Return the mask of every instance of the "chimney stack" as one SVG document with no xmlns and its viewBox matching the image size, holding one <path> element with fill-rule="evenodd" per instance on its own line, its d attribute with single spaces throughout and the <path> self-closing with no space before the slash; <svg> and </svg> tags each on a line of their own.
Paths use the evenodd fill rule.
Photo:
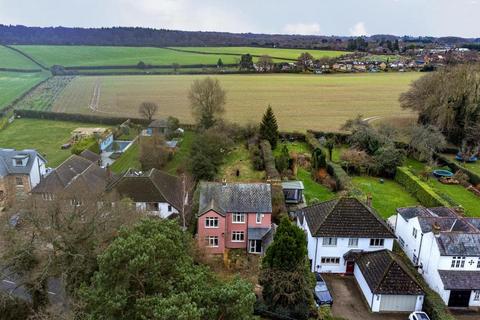
<svg viewBox="0 0 480 320">
<path fill-rule="evenodd" d="M 441 228 L 437 221 L 435 221 L 432 226 L 432 230 L 435 236 L 435 237 L 439 237 L 440 236 Z"/>
</svg>

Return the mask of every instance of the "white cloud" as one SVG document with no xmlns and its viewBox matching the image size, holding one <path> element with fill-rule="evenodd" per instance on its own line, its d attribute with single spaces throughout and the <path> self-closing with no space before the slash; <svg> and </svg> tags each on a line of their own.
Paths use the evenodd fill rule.
<svg viewBox="0 0 480 320">
<path fill-rule="evenodd" d="M 321 29 L 319 24 L 317 23 L 313 23 L 309 24 L 305 23 L 296 23 L 294 24 L 288 24 L 284 26 L 283 31 L 286 33 L 290 34 L 311 35 L 317 35 L 321 34 Z"/>
<path fill-rule="evenodd" d="M 351 36 L 367 36 L 368 34 L 364 22 L 358 22 L 358 23 L 353 26 L 354 27 L 349 28 L 349 32 Z"/>
</svg>

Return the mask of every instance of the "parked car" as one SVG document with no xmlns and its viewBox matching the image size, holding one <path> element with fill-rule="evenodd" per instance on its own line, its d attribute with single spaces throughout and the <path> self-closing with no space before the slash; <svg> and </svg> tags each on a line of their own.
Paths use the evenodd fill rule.
<svg viewBox="0 0 480 320">
<path fill-rule="evenodd" d="M 323 279 L 320 274 L 321 273 L 315 273 L 316 280 L 316 284 L 314 290 L 314 298 L 317 304 L 321 306 L 322 305 L 330 305 L 330 307 L 333 303 L 333 299 L 329 291 L 325 281 Z"/>
<path fill-rule="evenodd" d="M 430 320 L 429 316 L 424 312 L 418 311 L 416 311 L 410 314 L 408 319 L 411 320 Z"/>
</svg>

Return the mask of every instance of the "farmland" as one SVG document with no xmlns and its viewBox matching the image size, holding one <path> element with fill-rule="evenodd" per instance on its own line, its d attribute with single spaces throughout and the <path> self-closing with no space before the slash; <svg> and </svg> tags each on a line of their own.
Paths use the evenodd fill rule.
<svg viewBox="0 0 480 320">
<path fill-rule="evenodd" d="M 4 108 L 16 98 L 47 77 L 45 73 L 22 73 L 4 72 L 0 72 L 0 111 Z"/>
<path fill-rule="evenodd" d="M 258 122 L 268 104 L 272 105 L 282 130 L 306 131 L 308 129 L 337 130 L 344 121 L 359 114 L 384 117 L 413 115 L 408 111 L 403 110 L 399 107 L 398 98 L 401 92 L 405 92 L 412 81 L 420 77 L 419 73 L 386 73 L 382 74 L 359 74 L 319 76 L 309 75 L 222 75 L 217 77 L 227 92 L 227 100 L 225 118 L 239 123 Z M 76 77 L 63 91 L 53 105 L 52 110 L 57 112 L 78 113 L 94 113 L 89 107 L 95 87 L 100 87 L 100 99 L 94 109 L 101 115 L 138 117 L 137 106 L 143 101 L 154 101 L 160 105 L 158 117 L 174 116 L 187 123 L 193 121 L 187 96 L 191 82 L 204 76 L 182 75 L 184 76 L 108 76 L 98 77 L 90 76 Z"/>
<path fill-rule="evenodd" d="M 238 63 L 241 54 L 250 53 L 256 55 L 269 54 L 279 58 L 296 59 L 304 50 L 261 48 L 238 47 L 196 48 L 181 48 L 182 51 L 165 48 L 143 47 L 119 47 L 97 46 L 15 46 L 19 49 L 32 57 L 41 63 L 48 66 L 56 65 L 71 66 L 100 66 L 123 65 L 135 65 L 140 61 L 154 65 L 171 65 L 176 62 L 181 65 L 204 64 L 216 64 L 220 57 L 225 64 Z M 310 50 L 314 57 L 337 56 L 346 52 L 332 51 Z M 202 52 L 212 53 L 214 54 L 202 54 Z"/>
<path fill-rule="evenodd" d="M 37 65 L 30 60 L 18 53 L 10 49 L 0 45 L 0 68 L 4 68 L 25 69 L 40 69 Z"/>
</svg>

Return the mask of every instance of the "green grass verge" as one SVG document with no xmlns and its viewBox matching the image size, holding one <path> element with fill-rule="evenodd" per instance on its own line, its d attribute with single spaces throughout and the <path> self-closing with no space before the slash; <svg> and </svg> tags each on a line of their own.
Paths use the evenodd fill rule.
<svg viewBox="0 0 480 320">
<path fill-rule="evenodd" d="M 249 152 L 244 143 L 240 143 L 235 146 L 233 150 L 228 153 L 225 158 L 224 163 L 219 169 L 218 176 L 217 174 L 218 179 L 225 179 L 230 182 L 255 182 L 262 181 L 265 176 L 265 171 L 257 171 L 254 169 L 251 161 Z M 239 172 L 239 176 L 236 175 L 237 169 Z"/>
<path fill-rule="evenodd" d="M 273 150 L 273 155 L 276 157 L 280 155 L 284 146 L 287 146 L 288 150 L 289 150 L 290 154 L 305 154 L 309 155 L 311 153 L 310 148 L 306 142 L 294 141 L 292 142 L 284 142 L 277 144 L 277 146 L 275 150 Z"/>
<path fill-rule="evenodd" d="M 385 219 L 397 213 L 395 208 L 413 206 L 419 204 L 416 198 L 409 193 L 399 184 L 393 180 L 385 179 L 383 185 L 377 177 L 363 176 L 352 177 L 353 185 L 364 193 L 367 194 L 371 194 L 373 198 L 372 203 L 373 208 Z"/>
<path fill-rule="evenodd" d="M 4 72 L 0 72 L 0 111 L 15 100 L 18 97 L 35 85 L 47 77 L 47 73 L 24 73 Z"/>
<path fill-rule="evenodd" d="M 61 150 L 61 145 L 68 142 L 72 132 L 75 128 L 82 127 L 101 127 L 101 125 L 95 124 L 89 124 L 74 122 L 69 122 L 35 119 L 16 119 L 13 123 L 6 127 L 0 134 L 0 147 L 4 148 L 27 149 L 34 149 L 46 157 L 48 161 L 47 166 L 52 167 L 56 167 L 72 154 L 70 150 Z"/>
<path fill-rule="evenodd" d="M 137 169 L 141 169 L 141 165 L 139 161 L 139 146 L 137 142 L 134 142 L 114 163 L 109 167 L 113 172 L 119 174 L 131 168 Z"/>
</svg>

